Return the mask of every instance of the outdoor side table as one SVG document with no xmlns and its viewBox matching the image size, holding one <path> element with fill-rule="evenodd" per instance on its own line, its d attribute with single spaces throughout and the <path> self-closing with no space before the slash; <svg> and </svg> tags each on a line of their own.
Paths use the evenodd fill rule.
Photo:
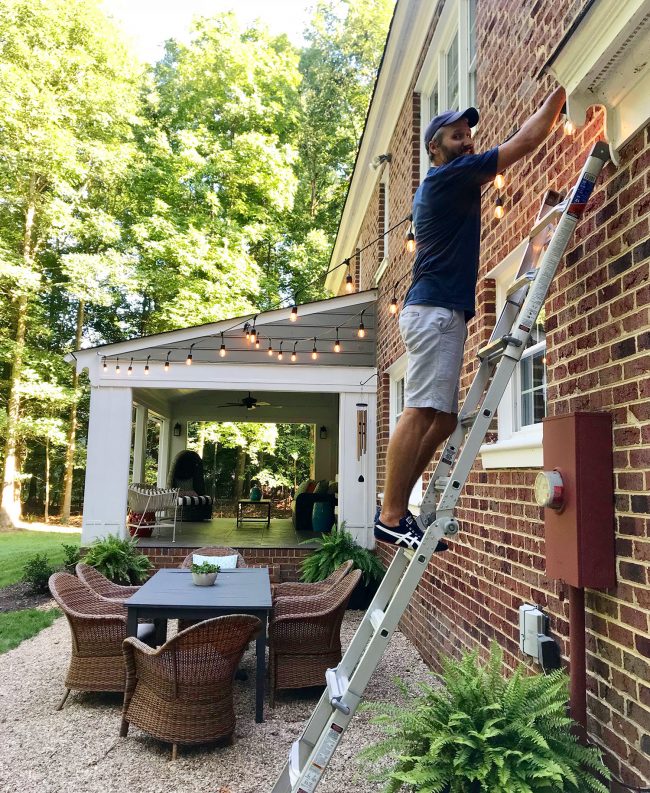
<svg viewBox="0 0 650 793">
<path fill-rule="evenodd" d="M 265 523 L 268 529 L 270 525 L 271 515 L 271 499 L 256 500 L 246 499 L 239 499 L 237 509 L 237 526 L 238 528 L 245 523 Z M 260 507 L 257 511 L 252 507 Z"/>
<path fill-rule="evenodd" d="M 191 571 L 182 569 L 160 569 L 132 596 L 124 602 L 127 609 L 127 636 L 136 636 L 138 619 L 145 617 L 159 618 L 166 632 L 166 623 L 169 618 L 203 620 L 228 614 L 253 614 L 262 621 L 262 627 L 256 639 L 256 722 L 262 722 L 265 679 L 265 655 L 268 620 L 272 604 L 268 568 L 239 568 L 220 571 L 214 586 L 208 587 L 195 586 L 192 582 Z"/>
</svg>

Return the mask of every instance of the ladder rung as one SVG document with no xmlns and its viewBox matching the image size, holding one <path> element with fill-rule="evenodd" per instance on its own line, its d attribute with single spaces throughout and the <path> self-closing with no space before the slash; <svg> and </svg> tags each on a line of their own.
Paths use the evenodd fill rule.
<svg viewBox="0 0 650 793">
<path fill-rule="evenodd" d="M 532 238 L 550 222 L 553 218 L 558 217 L 562 214 L 565 208 L 565 202 L 562 202 L 551 209 L 550 211 L 537 221 L 529 233 L 529 238 Z"/>
<path fill-rule="evenodd" d="M 443 492 L 451 480 L 451 477 L 438 477 L 434 483 L 434 487 L 437 492 Z"/>
<path fill-rule="evenodd" d="M 338 668 L 326 669 L 326 683 L 331 705 L 346 714 L 350 712 L 350 708 L 342 701 L 349 687 L 349 679 L 338 677 Z"/>
<path fill-rule="evenodd" d="M 374 609 L 370 615 L 370 622 L 377 631 L 381 626 L 383 622 L 385 614 L 383 610 L 379 609 Z"/>
<path fill-rule="evenodd" d="M 517 292 L 523 287 L 529 285 L 535 278 L 537 273 L 536 269 L 525 273 L 513 282 L 508 289 L 506 297 L 508 297 Z"/>
<path fill-rule="evenodd" d="M 504 336 L 479 349 L 478 356 L 481 360 L 489 359 L 491 361 L 501 357 L 509 344 L 513 344 L 516 346 L 521 346 L 521 341 L 509 335 L 504 335 Z"/>
<path fill-rule="evenodd" d="M 466 415 L 460 417 L 460 423 L 462 427 L 471 427 L 473 424 L 478 414 L 478 409 Z"/>
<path fill-rule="evenodd" d="M 292 786 L 298 781 L 301 772 L 300 761 L 300 740 L 296 740 L 292 744 L 289 755 L 289 774 Z"/>
</svg>

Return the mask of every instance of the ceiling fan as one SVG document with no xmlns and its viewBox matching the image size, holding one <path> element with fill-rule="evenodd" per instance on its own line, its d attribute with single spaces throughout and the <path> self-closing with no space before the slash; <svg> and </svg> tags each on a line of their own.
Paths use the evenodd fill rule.
<svg viewBox="0 0 650 793">
<path fill-rule="evenodd" d="M 256 409 L 259 406 L 271 406 L 271 404 L 265 401 L 261 401 L 251 395 L 251 392 L 248 392 L 248 396 L 243 397 L 239 402 L 231 402 L 216 406 L 219 407 L 238 407 L 240 408 L 245 407 L 248 411 Z"/>
</svg>

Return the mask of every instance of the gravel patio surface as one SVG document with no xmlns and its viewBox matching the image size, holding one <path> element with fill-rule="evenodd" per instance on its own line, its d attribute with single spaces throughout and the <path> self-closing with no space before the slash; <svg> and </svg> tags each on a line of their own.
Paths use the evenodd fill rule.
<svg viewBox="0 0 650 793">
<path fill-rule="evenodd" d="M 158 742 L 132 726 L 126 739 L 118 737 L 122 695 L 72 692 L 62 712 L 55 709 L 63 693 L 63 684 L 69 656 L 70 636 L 66 618 L 58 618 L 54 624 L 15 649 L 0 656 L 0 732 L 2 736 L 0 758 L 0 791 L 36 789 L 40 792 L 111 793 L 264 793 L 271 790 L 291 746 L 318 701 L 319 691 L 281 692 L 276 698 L 276 709 L 265 708 L 265 723 L 254 722 L 254 643 L 247 651 L 241 665 L 249 674 L 248 681 L 235 681 L 235 710 L 237 718 L 234 746 L 213 744 L 196 747 L 180 747 L 177 761 L 171 762 L 171 745 Z M 354 759 L 360 750 L 381 738 L 381 731 L 370 723 L 370 713 L 357 713 L 344 736 L 317 793 L 377 793 L 382 785 L 367 781 Z M 393 700 L 399 695 L 392 680 L 397 675 L 415 688 L 418 681 L 432 680 L 416 651 L 400 632 L 396 632 L 366 691 L 366 701 Z M 350 640 L 363 613 L 354 611 L 347 614 L 342 635 L 345 644 Z"/>
</svg>

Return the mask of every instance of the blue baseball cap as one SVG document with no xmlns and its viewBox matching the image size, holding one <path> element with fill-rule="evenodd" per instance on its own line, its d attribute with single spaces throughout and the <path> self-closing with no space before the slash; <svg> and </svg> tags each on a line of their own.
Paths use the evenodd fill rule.
<svg viewBox="0 0 650 793">
<path fill-rule="evenodd" d="M 428 146 L 435 133 L 442 127 L 453 123 L 462 118 L 466 118 L 470 127 L 474 127 L 478 123 L 479 117 L 478 109 L 471 107 L 463 111 L 446 111 L 438 115 L 431 120 L 424 133 L 424 145 L 428 151 Z"/>
</svg>

